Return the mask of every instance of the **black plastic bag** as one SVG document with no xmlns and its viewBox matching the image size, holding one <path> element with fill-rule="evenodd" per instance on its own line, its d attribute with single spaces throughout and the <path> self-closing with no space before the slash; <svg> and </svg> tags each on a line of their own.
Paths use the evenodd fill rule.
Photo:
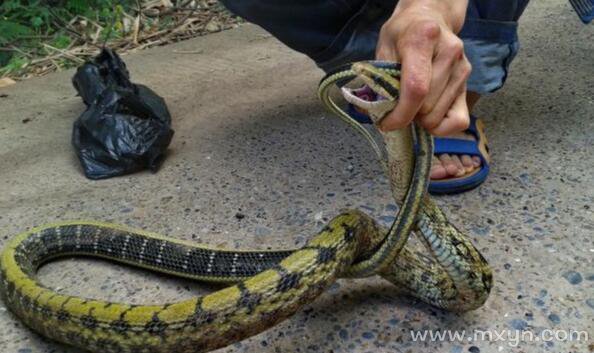
<svg viewBox="0 0 594 353">
<path fill-rule="evenodd" d="M 147 168 L 156 173 L 164 158 L 166 149 L 170 143 L 174 132 L 171 128 L 171 117 L 164 100 L 145 85 L 131 83 L 125 64 L 118 55 L 109 49 L 104 49 L 97 57 L 78 68 L 72 80 L 74 86 L 87 106 L 86 110 L 75 122 L 73 128 L 72 141 L 86 176 L 91 179 L 102 179 L 134 172 Z"/>
</svg>

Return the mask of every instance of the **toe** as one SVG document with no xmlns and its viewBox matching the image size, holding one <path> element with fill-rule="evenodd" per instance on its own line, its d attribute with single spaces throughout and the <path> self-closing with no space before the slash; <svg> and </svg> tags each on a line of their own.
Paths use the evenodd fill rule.
<svg viewBox="0 0 594 353">
<path fill-rule="evenodd" d="M 449 174 L 445 168 L 442 164 L 436 164 L 431 167 L 430 174 L 430 178 L 434 180 L 438 180 L 447 178 Z"/>
<path fill-rule="evenodd" d="M 448 177 L 448 174 L 445 168 L 440 160 L 437 156 L 434 155 L 432 159 L 432 164 L 430 172 L 430 178 L 435 180 L 444 179 Z"/>
<path fill-rule="evenodd" d="M 455 176 L 458 172 L 458 168 L 452 158 L 449 154 L 443 154 L 439 156 L 440 161 L 441 161 L 443 166 L 446 170 L 448 174 L 448 176 Z"/>
<path fill-rule="evenodd" d="M 472 172 L 475 168 L 474 162 L 473 162 L 472 158 L 468 155 L 464 155 L 460 156 L 460 158 L 461 161 L 466 173 L 468 173 Z"/>
<path fill-rule="evenodd" d="M 466 173 L 465 168 L 462 163 L 458 155 L 452 155 L 451 158 L 457 170 L 455 175 L 456 177 L 460 177 L 462 176 Z"/>
<path fill-rule="evenodd" d="M 462 177 L 467 174 L 471 173 L 481 166 L 482 162 L 481 158 L 478 156 L 448 154 L 447 153 L 434 156 L 430 174 L 431 179 L 445 179 L 453 177 Z M 476 140 L 473 135 L 466 133 L 459 133 L 448 137 L 457 139 L 470 140 Z"/>
</svg>

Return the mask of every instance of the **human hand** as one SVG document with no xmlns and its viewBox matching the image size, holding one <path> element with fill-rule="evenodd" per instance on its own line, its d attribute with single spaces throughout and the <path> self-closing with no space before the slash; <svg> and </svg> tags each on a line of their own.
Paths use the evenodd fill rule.
<svg viewBox="0 0 594 353">
<path fill-rule="evenodd" d="M 460 0 L 400 0 L 393 14 L 381 28 L 375 56 L 380 60 L 399 61 L 401 65 L 401 88 L 399 101 L 395 109 L 382 120 L 380 128 L 386 131 L 402 128 L 415 119 L 432 134 L 442 136 L 465 130 L 469 124 L 469 114 L 466 102 L 466 81 L 472 68 L 464 54 L 462 41 L 456 36 L 463 24 L 468 1 Z"/>
</svg>

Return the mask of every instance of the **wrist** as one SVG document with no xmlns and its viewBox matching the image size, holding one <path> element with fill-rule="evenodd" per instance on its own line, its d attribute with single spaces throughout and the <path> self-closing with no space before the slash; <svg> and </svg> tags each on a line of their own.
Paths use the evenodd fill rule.
<svg viewBox="0 0 594 353">
<path fill-rule="evenodd" d="M 464 22 L 468 1 L 466 0 L 399 0 L 392 17 L 400 17 L 402 13 L 407 13 L 406 17 L 410 18 L 410 15 L 418 14 L 417 15 L 425 18 L 430 17 L 440 22 L 449 28 L 455 33 L 458 33 L 461 29 Z"/>
</svg>

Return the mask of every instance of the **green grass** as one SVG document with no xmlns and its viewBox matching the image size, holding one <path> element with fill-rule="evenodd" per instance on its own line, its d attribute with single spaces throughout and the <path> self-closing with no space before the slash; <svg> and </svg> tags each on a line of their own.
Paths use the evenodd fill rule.
<svg viewBox="0 0 594 353">
<path fill-rule="evenodd" d="M 48 55 L 47 49 L 43 44 L 47 44 L 58 49 L 67 48 L 76 37 L 72 32 L 66 29 L 67 23 L 77 15 L 83 16 L 105 27 L 100 34 L 100 38 L 104 38 L 108 35 L 113 38 L 120 37 L 122 28 L 122 14 L 126 11 L 137 7 L 137 1 L 123 0 L 5 0 L 0 3 L 0 76 L 13 75 L 18 75 L 22 73 L 30 61 L 37 57 Z"/>
</svg>

